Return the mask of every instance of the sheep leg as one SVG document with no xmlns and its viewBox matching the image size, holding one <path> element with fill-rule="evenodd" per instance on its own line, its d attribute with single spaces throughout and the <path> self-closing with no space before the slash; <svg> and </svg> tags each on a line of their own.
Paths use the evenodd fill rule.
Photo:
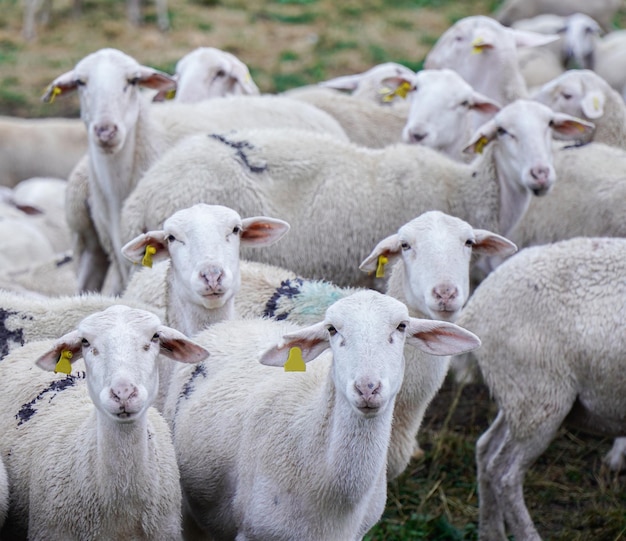
<svg viewBox="0 0 626 541">
<path fill-rule="evenodd" d="M 506 539 L 503 514 L 498 504 L 498 495 L 495 491 L 487 471 L 487 465 L 490 457 L 494 455 L 500 447 L 505 434 L 508 429 L 504 416 L 501 410 L 491 425 L 477 441 L 476 448 L 477 478 L 478 482 L 480 503 L 479 508 L 479 537 L 481 541 Z"/>
<path fill-rule="evenodd" d="M 603 460 L 604 463 L 608 465 L 611 470 L 618 472 L 624 468 L 626 460 L 626 437 L 615 438 L 612 448 L 606 455 Z"/>
</svg>

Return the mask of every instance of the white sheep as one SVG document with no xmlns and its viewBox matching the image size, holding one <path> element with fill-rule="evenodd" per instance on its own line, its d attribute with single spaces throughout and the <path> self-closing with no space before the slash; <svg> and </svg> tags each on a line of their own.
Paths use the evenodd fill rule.
<svg viewBox="0 0 626 541">
<path fill-rule="evenodd" d="M 528 97 L 528 90 L 517 60 L 517 52 L 519 48 L 541 46 L 556 40 L 559 36 L 552 36 L 505 27 L 492 18 L 481 15 L 466 17 L 458 21 L 442 34 L 425 58 L 424 67 L 428 69 L 438 69 L 447 68 L 456 71 L 478 92 L 494 100 L 498 103 L 505 105 L 517 99 Z"/>
<path fill-rule="evenodd" d="M 312 86 L 293 89 L 285 93 L 285 95 L 316 107 L 326 112 L 338 121 L 350 141 L 369 148 L 382 148 L 401 141 L 402 130 L 407 118 L 408 108 L 403 102 L 394 107 L 382 107 L 374 102 L 338 92 L 331 89 Z"/>
<path fill-rule="evenodd" d="M 505 0 L 493 16 L 504 25 L 508 26 L 521 19 L 529 19 L 542 14 L 553 14 L 561 16 L 567 16 L 577 13 L 583 13 L 594 19 L 607 31 L 612 28 L 612 19 L 622 5 L 622 0 L 596 0 L 592 1 L 586 0 Z"/>
<path fill-rule="evenodd" d="M 24 267 L 10 269 L 0 272 L 0 288 L 9 291 L 19 292 L 31 296 L 65 296 L 74 295 L 77 290 L 77 278 L 71 252 L 55 253 L 51 259 L 33 262 L 32 257 L 30 262 Z"/>
<path fill-rule="evenodd" d="M 231 53 L 212 47 L 199 47 L 184 55 L 176 64 L 174 78 L 176 80 L 175 101 L 186 103 L 196 103 L 203 100 L 230 95 L 259 95 L 260 91 L 252 79 L 248 68 L 241 60 Z M 166 97 L 163 93 L 158 93 L 153 100 L 160 101 Z"/>
<path fill-rule="evenodd" d="M 186 506 L 204 532 L 220 539 L 292 539 L 295 531 L 300 540 L 359 539 L 380 519 L 386 500 L 386 457 L 392 425 L 394 400 L 403 380 L 405 343 L 430 353 L 447 355 L 456 350 L 466 350 L 479 346 L 478 338 L 450 323 L 419 320 L 409 316 L 406 306 L 396 300 L 371 290 L 359 292 L 338 301 L 329 308 L 323 321 L 304 328 L 270 320 L 242 320 L 217 323 L 194 338 L 211 352 L 208 360 L 191 370 L 179 369 L 168 394 L 170 417 Z M 293 362 L 301 373 L 278 371 L 275 366 L 290 370 Z M 302 359 L 288 359 L 294 352 L 299 347 Z"/>
<path fill-rule="evenodd" d="M 589 137 L 579 139 L 583 142 L 590 140 L 621 148 L 626 149 L 626 106 L 620 94 L 609 86 L 607 82 L 594 72 L 590 70 L 570 70 L 552 81 L 544 85 L 533 95 L 533 99 L 545 104 L 556 111 L 563 112 L 593 122 L 596 127 Z"/>
<path fill-rule="evenodd" d="M 594 70 L 604 79 L 626 100 L 626 77 L 624 74 L 626 63 L 626 30 L 617 30 L 607 34 L 597 42 L 595 58 Z"/>
<path fill-rule="evenodd" d="M 339 285 L 353 285 L 359 281 L 355 268 L 379 238 L 379 231 L 394 231 L 404 223 L 427 210 L 439 210 L 460 218 L 477 227 L 507 235 L 525 210 L 532 196 L 547 193 L 555 179 L 552 163 L 551 130 L 564 132 L 590 129 L 589 125 L 566 115 L 559 114 L 536 102 L 520 100 L 504 108 L 476 134 L 469 146 L 476 151 L 484 151 L 472 165 L 458 163 L 430 149 L 415 145 L 396 145 L 381 149 L 369 149 L 341 142 L 329 136 L 283 130 L 252 130 L 223 137 L 201 135 L 188 138 L 163 156 L 146 174 L 126 202 L 122 214 L 123 230 L 129 240 L 147 230 L 157 229 L 175 211 L 203 201 L 229 206 L 243 215 L 274 215 L 286 220 L 291 227 L 289 236 L 266 250 L 241 252 L 244 258 L 276 264 L 310 278 L 327 279 Z M 176 179 L 175 193 L 171 187 L 172 179 Z"/>
<path fill-rule="evenodd" d="M 458 161 L 469 161 L 475 157 L 462 151 L 473 134 L 473 117 L 477 115 L 485 121 L 500 109 L 501 105 L 474 90 L 457 72 L 449 69 L 426 69 L 408 77 L 393 77 L 390 82 L 397 86 L 405 88 L 410 107 L 406 123 L 402 133 L 402 139 L 407 143 L 424 145 L 439 151 Z"/>
<path fill-rule="evenodd" d="M 24 0 L 24 11 L 22 35 L 26 40 L 32 40 L 37 37 L 36 26 L 36 19 L 39 18 L 45 25 L 49 22 L 52 4 L 52 0 Z M 169 18 L 167 4 L 167 0 L 155 0 L 158 24 L 159 28 L 164 31 L 169 29 Z M 134 26 L 138 26 L 141 21 L 140 0 L 127 0 L 126 5 L 128 19 Z M 80 14 L 82 7 L 82 0 L 73 0 L 73 9 L 74 15 Z"/>
<path fill-rule="evenodd" d="M 3 461 L 0 456 L 0 531 L 6 519 L 8 513 L 9 503 L 9 489 L 8 478 L 5 466 Z"/>
<path fill-rule="evenodd" d="M 128 278 L 130 267 L 121 254 L 122 243 L 119 225 L 119 213 L 123 202 L 147 168 L 172 143 L 190 133 L 211 131 L 226 132 L 237 127 L 256 127 L 270 124 L 280 127 L 295 127 L 333 133 L 339 138 L 345 138 L 344 132 L 334 119 L 319 109 L 285 97 L 267 96 L 237 96 L 194 104 L 173 103 L 149 105 L 140 92 L 140 87 L 167 90 L 175 88 L 175 81 L 165 73 L 139 64 L 136 60 L 116 49 L 105 48 L 88 55 L 76 64 L 75 68 L 56 78 L 49 86 L 43 99 L 49 101 L 58 95 L 78 90 L 81 106 L 81 115 L 87 127 L 89 159 L 78 166 L 73 173 L 75 180 L 68 189 L 67 213 L 69 223 L 85 224 L 92 220 L 98 239 L 86 238 L 95 234 L 92 227 L 83 227 L 75 232 L 77 237 L 75 254 L 79 261 L 79 285 L 82 291 L 87 280 L 106 271 L 106 264 L 100 270 L 91 259 L 93 254 L 88 251 L 99 242 L 111 261 L 111 277 L 107 292 L 116 293 L 122 290 Z M 85 191 L 89 199 L 85 205 Z M 103 258 L 98 254 L 100 264 Z"/>
<path fill-rule="evenodd" d="M 0 185 L 12 187 L 20 181 L 34 177 L 46 177 L 67 178 L 72 169 L 85 153 L 87 149 L 87 134 L 83 123 L 77 119 L 54 118 L 24 119 L 0 115 Z"/>
<path fill-rule="evenodd" d="M 506 539 L 505 527 L 515 539 L 540 540 L 524 501 L 523 483 L 526 472 L 556 436 L 560 426 L 566 421 L 579 428 L 609 435 L 626 436 L 625 412 L 626 408 L 626 371 L 624 322 L 626 318 L 626 240 L 613 238 L 577 238 L 548 245 L 524 249 L 492 272 L 470 298 L 457 323 L 478 334 L 482 342 L 482 347 L 472 353 L 499 408 L 498 416 L 478 441 L 476 451 L 480 508 L 479 537 L 485 540 Z"/>
<path fill-rule="evenodd" d="M 235 298 L 241 284 L 239 252 L 241 246 L 268 246 L 280 239 L 290 228 L 285 221 L 261 216 L 243 219 L 238 213 L 226 206 L 201 204 L 174 213 L 164 222 L 163 228 L 142 234 L 128 242 L 122 249 L 123 254 L 136 265 L 145 262 L 147 250 L 151 250 L 150 258 L 156 262 L 169 259 L 164 282 L 155 280 L 149 268 L 144 271 L 144 281 L 151 281 L 151 289 L 159 291 L 165 299 L 166 323 L 186 334 L 191 335 L 211 324 L 222 319 L 232 319 L 236 317 Z"/>
<path fill-rule="evenodd" d="M 13 217 L 0 215 L 0 273 L 8 272 L 22 268 L 26 266 L 47 261 L 53 258 L 55 253 L 50 241 L 37 224 L 30 220 L 30 216 Z"/>
<path fill-rule="evenodd" d="M 159 354 L 180 362 L 196 363 L 205 359 L 209 352 L 181 333 L 163 325 L 155 314 L 122 306 L 113 306 L 84 318 L 74 330 L 55 340 L 31 343 L 14 351 L 0 363 L 2 378 L 15 383 L 3 392 L 0 420 L 3 436 L 0 453 L 6 463 L 11 491 L 9 515 L 2 534 L 13 539 L 28 532 L 28 538 L 62 540 L 87 538 L 165 540 L 181 539 L 181 495 L 175 454 L 167 424 L 151 405 L 157 393 Z M 83 359 L 85 371 L 54 375 L 40 372 L 35 364 L 47 371 L 71 371 L 74 362 Z"/>
<path fill-rule="evenodd" d="M 398 103 L 388 99 L 387 95 L 397 89 L 385 82 L 385 80 L 396 77 L 409 77 L 414 74 L 413 70 L 401 64 L 394 62 L 386 62 L 375 66 L 361 73 L 341 76 L 318 83 L 320 86 L 349 92 L 354 97 L 367 100 L 382 105 L 388 105 Z"/>
</svg>

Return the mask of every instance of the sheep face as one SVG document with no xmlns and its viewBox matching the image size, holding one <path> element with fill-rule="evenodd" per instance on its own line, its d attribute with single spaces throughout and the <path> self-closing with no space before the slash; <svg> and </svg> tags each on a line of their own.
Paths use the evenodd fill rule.
<svg viewBox="0 0 626 541">
<path fill-rule="evenodd" d="M 56 360 L 64 358 L 73 363 L 80 358 L 84 358 L 89 394 L 96 407 L 105 418 L 118 423 L 130 423 L 140 418 L 154 401 L 158 388 L 158 357 L 160 352 L 173 359 L 188 362 L 199 362 L 208 355 L 204 349 L 190 341 L 181 333 L 163 325 L 155 314 L 121 305 L 115 305 L 101 312 L 90 315 L 81 322 L 76 329 L 59 339 L 53 349 L 38 359 L 37 364 L 46 370 L 60 370 Z"/>
</svg>

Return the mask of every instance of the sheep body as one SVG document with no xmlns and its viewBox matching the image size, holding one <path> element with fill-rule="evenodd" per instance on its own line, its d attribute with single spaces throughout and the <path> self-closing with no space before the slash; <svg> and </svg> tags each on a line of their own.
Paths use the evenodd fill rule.
<svg viewBox="0 0 626 541">
<path fill-rule="evenodd" d="M 0 119 L 0 184 L 11 187 L 23 180 L 35 177 L 46 177 L 67 178 L 72 169 L 85 153 L 87 149 L 87 134 L 83 123 L 77 119 L 54 118 L 40 119 L 23 119 L 3 115 Z"/>
<path fill-rule="evenodd" d="M 524 210 L 533 189 L 541 194 L 552 181 L 549 140 L 544 129 L 551 122 L 554 126 L 563 125 L 547 108 L 520 102 L 502 110 L 496 117 L 505 123 L 512 117 L 530 119 L 531 113 L 515 114 L 514 109 L 533 110 L 538 123 L 527 126 L 532 130 L 541 126 L 542 144 L 533 139 L 527 149 L 512 148 L 533 138 L 509 138 L 488 146 L 474 164 L 459 164 L 429 149 L 415 146 L 395 145 L 381 149 L 368 149 L 340 142 L 333 138 L 316 134 L 274 130 L 242 131 L 232 135 L 194 136 L 183 141 L 163 157 L 143 178 L 126 202 L 122 214 L 122 228 L 129 239 L 147 230 L 154 229 L 175 211 L 201 201 L 209 201 L 231 207 L 243 215 L 280 216 L 291 225 L 290 233 L 281 242 L 258 253 L 245 250 L 241 253 L 245 259 L 268 262 L 290 269 L 305 277 L 330 280 L 338 285 L 355 285 L 359 280 L 355 267 L 375 244 L 381 230 L 392 231 L 422 212 L 436 209 L 458 217 L 480 228 L 506 234 Z M 529 177 L 526 160 L 534 166 L 546 162 L 538 179 Z M 166 198 L 171 177 L 177 179 L 176 193 Z M 489 133 L 492 140 L 496 135 L 496 127 L 490 124 Z"/>
<path fill-rule="evenodd" d="M 3 393 L 0 420 L 3 435 L 0 452 L 6 464 L 11 488 L 10 511 L 1 535 L 11 539 L 27 539 L 77 540 L 86 538 L 181 539 L 181 506 L 179 478 L 173 446 L 167 424 L 151 405 L 157 390 L 157 361 L 160 351 L 172 359 L 187 362 L 197 362 L 206 358 L 206 351 L 177 331 L 164 326 L 154 314 L 124 306 L 113 306 L 82 319 L 75 329 L 56 340 L 30 343 L 14 351 L 0 363 L 0 374 L 16 383 L 10 392 Z M 50 371 L 55 370 L 61 351 L 68 352 L 72 364 L 80 359 L 87 371 L 56 375 L 43 373 L 36 365 Z"/>
<path fill-rule="evenodd" d="M 3 461 L 0 456 L 0 530 L 1 530 L 6 519 L 8 513 L 9 501 L 9 491 L 8 478 L 5 466 Z"/>
<path fill-rule="evenodd" d="M 19 292 L 25 295 L 34 296 L 43 296 L 54 297 L 75 295 L 77 290 L 77 278 L 71 252 L 65 252 L 53 255 L 50 259 L 39 262 L 33 262 L 23 267 L 7 270 L 0 273 L 0 288 L 9 291 Z"/>
<path fill-rule="evenodd" d="M 626 240 L 613 238 L 577 238 L 548 245 L 524 249 L 489 275 L 474 293 L 457 322 L 481 337 L 482 347 L 472 353 L 499 407 L 498 417 L 478 441 L 476 453 L 478 469 L 481 539 L 504 539 L 505 522 L 516 539 L 540 539 L 522 498 L 522 482 L 527 469 L 546 448 L 566 418 L 580 428 L 620 436 L 626 434 L 625 361 L 626 335 L 623 330 L 626 319 Z"/>
</svg>

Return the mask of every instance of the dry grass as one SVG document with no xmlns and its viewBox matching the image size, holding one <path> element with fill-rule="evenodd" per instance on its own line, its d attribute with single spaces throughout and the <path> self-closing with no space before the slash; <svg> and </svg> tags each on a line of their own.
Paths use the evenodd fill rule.
<svg viewBox="0 0 626 541">
<path fill-rule="evenodd" d="M 416 69 L 440 33 L 461 16 L 492 12 L 498 0 L 348 0 L 339 2 L 330 0 L 169 0 L 173 29 L 165 35 L 156 30 L 153 4 L 146 0 L 146 23 L 138 30 L 127 25 L 123 0 L 86 0 L 81 18 L 73 18 L 69 0 L 54 0 L 53 18 L 34 43 L 25 43 L 20 36 L 21 22 L 20 0 L 0 0 L 0 113 L 24 116 L 77 116 L 77 103 L 74 99 L 57 100 L 53 106 L 40 104 L 39 96 L 50 81 L 88 53 L 105 46 L 119 47 L 144 63 L 171 72 L 177 59 L 198 45 L 214 46 L 234 52 L 250 66 L 254 79 L 264 92 L 274 92 L 343 74 L 360 72 L 382 61 L 398 61 Z M 474 444 L 496 412 L 484 387 L 475 384 L 460 390 L 447 383 L 429 410 L 419 439 L 426 457 L 412 463 L 403 476 L 389 485 L 388 506 L 383 520 L 368 537 L 368 541 L 475 539 L 478 507 L 474 460 Z M 601 465 L 601 458 L 609 449 L 612 442 L 564 430 L 529 474 L 525 486 L 529 510 L 546 541 L 616 541 L 626 538 L 626 475 L 616 476 Z"/>
</svg>

